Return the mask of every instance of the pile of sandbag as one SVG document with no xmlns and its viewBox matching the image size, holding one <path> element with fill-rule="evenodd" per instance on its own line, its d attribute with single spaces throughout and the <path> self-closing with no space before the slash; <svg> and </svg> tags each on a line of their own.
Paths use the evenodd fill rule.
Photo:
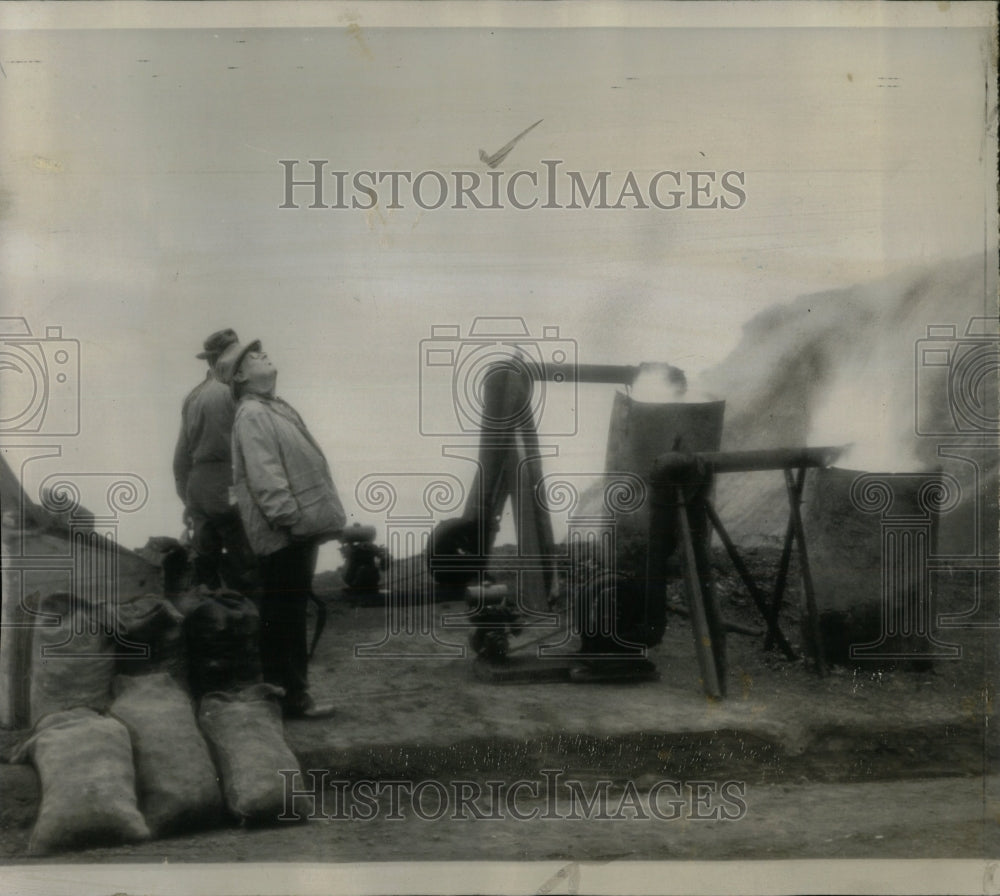
<svg viewBox="0 0 1000 896">
<path fill-rule="evenodd" d="M 201 598 L 186 596 L 181 599 L 181 605 L 191 607 L 184 617 L 184 631 L 191 691 L 198 699 L 206 693 L 255 684 L 261 680 L 261 667 L 259 653 L 260 618 L 258 610 L 252 601 L 236 592 L 220 590 L 215 592 L 208 592 Z"/>
<path fill-rule="evenodd" d="M 105 711 L 110 701 L 111 682 L 115 672 L 115 651 L 109 628 L 109 610 L 106 604 L 90 604 L 67 592 L 58 592 L 46 596 L 38 602 L 31 657 L 29 711 L 32 726 L 47 714 L 74 707 L 87 707 L 97 711 Z"/>
<path fill-rule="evenodd" d="M 140 809 L 152 834 L 159 835 L 206 826 L 220 821 L 222 817 L 222 801 L 215 769 L 207 744 L 198 726 L 191 699 L 168 673 L 159 672 L 140 676 L 118 676 L 115 681 L 116 697 L 109 712 L 126 727 L 130 736 L 135 759 L 136 791 Z"/>
<path fill-rule="evenodd" d="M 221 778 L 227 807 L 241 823 L 268 822 L 285 814 L 285 784 L 300 773 L 299 763 L 285 741 L 279 697 L 283 694 L 283 689 L 261 682 L 236 691 L 209 693 L 201 701 L 198 718 L 201 729 L 211 746 Z"/>
<path fill-rule="evenodd" d="M 90 606 L 68 594 L 54 594 L 40 602 L 30 679 L 31 734 L 11 759 L 33 763 L 41 779 L 42 801 L 28 848 L 33 856 L 88 845 L 123 843 L 219 824 L 226 812 L 241 823 L 275 822 L 284 812 L 285 781 L 300 768 L 284 738 L 279 689 L 261 682 L 258 639 L 259 617 L 253 602 L 236 593 L 201 591 L 178 604 L 149 594 L 124 602 L 110 618 L 105 605 Z"/>
<path fill-rule="evenodd" d="M 49 713 L 81 706 L 100 711 L 106 710 L 112 698 L 111 685 L 115 674 L 144 674 L 156 671 L 169 672 L 182 685 L 186 684 L 187 672 L 182 615 L 168 599 L 147 594 L 124 602 L 113 609 L 106 603 L 89 603 L 68 592 L 57 592 L 42 598 L 33 610 L 37 615 L 33 632 L 30 677 L 29 715 L 32 725 Z"/>
<path fill-rule="evenodd" d="M 186 650 L 182 625 L 184 616 L 170 600 L 153 595 L 145 595 L 121 604 L 116 615 L 116 628 L 118 645 L 116 670 L 119 674 L 136 675 L 162 671 L 172 675 L 182 686 L 187 684 Z"/>
<path fill-rule="evenodd" d="M 29 843 L 29 854 L 38 855 L 81 846 L 141 841 L 150 837 L 150 831 L 137 805 L 131 741 L 128 730 L 119 722 L 83 706 L 44 715 L 35 725 L 33 734 L 11 758 L 15 761 L 31 760 L 39 774 L 42 792 L 40 808 Z"/>
</svg>

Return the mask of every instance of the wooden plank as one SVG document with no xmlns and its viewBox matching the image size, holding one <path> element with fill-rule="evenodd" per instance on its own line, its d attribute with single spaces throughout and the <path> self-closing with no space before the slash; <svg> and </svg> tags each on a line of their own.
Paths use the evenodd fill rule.
<svg viewBox="0 0 1000 896">
<path fill-rule="evenodd" d="M 683 553 L 682 560 L 688 605 L 694 638 L 696 655 L 702 676 L 703 686 L 706 694 L 717 699 L 722 696 L 712 639 L 705 611 L 702 588 L 698 573 L 698 565 L 682 486 L 678 486 L 676 490 L 678 501 L 677 508 L 678 530 Z"/>
<path fill-rule="evenodd" d="M 800 468 L 800 482 L 795 484 L 790 470 L 784 471 L 790 506 L 790 517 L 800 552 L 800 565 L 808 624 L 813 641 L 817 671 L 821 677 L 825 677 L 828 671 L 825 660 L 814 589 L 799 506 L 801 491 L 801 485 L 804 480 L 805 468 Z"/>
<path fill-rule="evenodd" d="M 769 650 L 773 648 L 774 642 L 771 625 L 777 626 L 783 602 L 790 562 L 791 553 L 794 542 L 794 526 L 790 515 L 787 524 L 782 553 L 773 591 L 770 612 L 767 618 L 769 630 L 765 640 L 764 649 Z M 804 477 L 804 468 L 800 468 L 795 488 L 796 500 L 801 493 Z"/>
<path fill-rule="evenodd" d="M 706 482 L 688 503 L 688 518 L 691 524 L 692 540 L 697 565 L 698 579 L 701 585 L 706 620 L 710 634 L 712 651 L 721 695 L 726 696 L 728 674 L 726 632 L 723 619 L 717 602 L 714 578 L 710 558 L 711 529 L 707 517 L 703 512 L 711 486 Z"/>
</svg>

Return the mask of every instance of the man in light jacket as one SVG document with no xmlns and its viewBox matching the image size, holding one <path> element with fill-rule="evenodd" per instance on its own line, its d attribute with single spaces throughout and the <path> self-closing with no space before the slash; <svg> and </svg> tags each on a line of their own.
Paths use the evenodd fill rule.
<svg viewBox="0 0 1000 896">
<path fill-rule="evenodd" d="M 182 408 L 182 420 L 173 460 L 173 469 L 177 493 L 185 507 L 185 515 L 193 531 L 192 543 L 195 553 L 194 568 L 195 582 L 217 590 L 224 584 L 233 589 L 253 593 L 255 559 L 245 536 L 239 515 L 229 502 L 232 469 L 231 454 L 231 434 L 235 412 L 235 403 L 229 387 L 218 380 L 214 372 L 214 364 L 227 347 L 239 341 L 233 329 L 224 329 L 211 334 L 204 342 L 204 350 L 196 356 L 208 363 L 206 378 L 186 396 Z"/>
<path fill-rule="evenodd" d="M 311 718 L 329 715 L 333 708 L 316 704 L 308 692 L 306 612 L 320 544 L 339 537 L 347 520 L 324 454 L 295 410 L 274 394 L 277 371 L 257 340 L 246 345 L 235 343 L 226 348 L 216 365 L 221 380 L 230 385 L 237 406 L 232 436 L 233 489 L 250 544 L 258 558 L 263 589 L 261 605 L 261 657 L 264 679 L 285 689 L 284 710 L 287 717 Z"/>
</svg>

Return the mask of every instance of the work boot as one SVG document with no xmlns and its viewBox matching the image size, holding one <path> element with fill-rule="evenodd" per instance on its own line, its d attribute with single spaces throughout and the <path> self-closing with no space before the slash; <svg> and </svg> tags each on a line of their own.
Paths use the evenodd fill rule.
<svg viewBox="0 0 1000 896">
<path fill-rule="evenodd" d="M 306 693 L 285 700 L 283 704 L 283 714 L 286 719 L 321 719 L 330 718 L 334 713 L 334 705 L 325 703 L 317 704 L 310 694 Z"/>
</svg>

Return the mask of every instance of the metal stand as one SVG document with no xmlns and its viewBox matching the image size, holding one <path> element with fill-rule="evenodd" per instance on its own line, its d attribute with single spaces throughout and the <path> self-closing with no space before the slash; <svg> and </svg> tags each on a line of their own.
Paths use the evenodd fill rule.
<svg viewBox="0 0 1000 896">
<path fill-rule="evenodd" d="M 504 644 L 498 652 L 506 661 L 508 649 L 502 639 L 534 621 L 541 627 L 557 619 L 552 611 L 556 596 L 557 561 L 550 512 L 542 485 L 542 458 L 554 450 L 541 447 L 530 398 L 536 382 L 632 384 L 643 370 L 656 367 L 667 375 L 675 369 L 665 365 L 622 366 L 532 363 L 521 357 L 518 363 L 495 363 L 481 379 L 482 411 L 476 477 L 461 518 L 442 522 L 432 535 L 428 563 L 436 582 L 463 588 L 486 573 L 488 563 L 495 571 L 507 567 L 519 576 L 513 600 L 492 606 L 481 596 L 470 601 L 471 616 L 478 628 L 474 635 L 484 645 Z M 655 666 L 643 657 L 602 657 L 583 650 L 575 654 L 550 654 L 534 662 L 478 662 L 475 669 L 482 680 L 519 682 L 551 680 L 589 681 L 636 680 L 655 676 Z M 517 557 L 490 557 L 508 497 L 512 502 L 517 540 Z M 653 608 L 661 622 L 665 619 L 665 607 Z M 480 596 L 485 589 L 472 589 L 472 593 Z"/>
<path fill-rule="evenodd" d="M 531 382 L 517 370 L 500 365 L 483 379 L 483 422 L 475 477 L 462 518 L 442 524 L 433 538 L 429 564 L 435 579 L 463 587 L 485 572 L 507 500 L 511 500 L 519 553 L 512 563 L 518 574 L 517 602 L 529 614 L 544 613 L 549 607 L 555 584 L 554 541 L 550 516 L 539 486 L 542 479 L 542 450 L 532 414 L 523 410 L 529 407 Z M 451 530 L 461 533 L 461 544 L 443 534 Z M 494 558 L 495 565 L 503 565 L 501 558 Z"/>
<path fill-rule="evenodd" d="M 650 520 L 646 602 L 649 609 L 663 605 L 667 560 L 679 548 L 696 653 L 706 694 L 714 699 L 726 695 L 725 624 L 717 607 L 709 559 L 705 554 L 705 540 L 693 538 L 693 532 L 705 519 L 717 533 L 767 627 L 765 650 L 777 644 L 788 659 L 798 658 L 781 630 L 778 621 L 783 602 L 792 548 L 798 547 L 804 602 L 803 610 L 815 648 L 816 670 L 821 677 L 827 674 L 808 553 L 799 507 L 807 468 L 829 465 L 840 453 L 840 448 L 813 448 L 737 452 L 667 453 L 658 458 L 652 476 L 654 495 Z M 711 484 L 715 474 L 769 470 L 783 470 L 789 503 L 789 518 L 782 554 L 770 604 L 740 556 L 710 500 Z"/>
</svg>

